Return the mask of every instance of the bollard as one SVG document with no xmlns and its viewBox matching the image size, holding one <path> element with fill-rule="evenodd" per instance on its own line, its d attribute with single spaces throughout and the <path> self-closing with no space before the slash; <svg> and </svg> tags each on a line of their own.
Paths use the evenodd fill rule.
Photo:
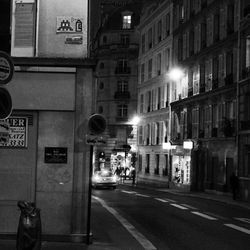
<svg viewBox="0 0 250 250">
<path fill-rule="evenodd" d="M 23 201 L 18 201 L 17 205 L 21 211 L 18 228 L 17 234 L 16 249 L 19 250 L 41 250 L 41 226 L 40 209 L 36 208 L 36 207 L 35 203 L 31 202 Z"/>
</svg>

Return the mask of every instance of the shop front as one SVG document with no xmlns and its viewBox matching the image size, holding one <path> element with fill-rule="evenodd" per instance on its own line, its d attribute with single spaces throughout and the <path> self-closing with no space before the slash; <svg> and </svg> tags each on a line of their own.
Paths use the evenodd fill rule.
<svg viewBox="0 0 250 250">
<path fill-rule="evenodd" d="M 190 190 L 191 182 L 191 155 L 192 149 L 187 149 L 183 147 L 185 146 L 179 145 L 175 145 L 171 150 L 172 157 L 171 174 L 170 188 L 174 188 L 187 190 L 188 191 Z"/>
</svg>

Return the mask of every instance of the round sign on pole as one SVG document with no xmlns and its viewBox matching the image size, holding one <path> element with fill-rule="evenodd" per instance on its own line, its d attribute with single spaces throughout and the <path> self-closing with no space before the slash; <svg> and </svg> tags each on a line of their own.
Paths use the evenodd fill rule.
<svg viewBox="0 0 250 250">
<path fill-rule="evenodd" d="M 88 124 L 89 131 L 93 134 L 100 134 L 104 132 L 106 128 L 106 120 L 102 115 L 98 114 L 95 114 L 91 115 L 89 119 Z"/>
<path fill-rule="evenodd" d="M 11 81 L 13 75 L 14 69 L 14 65 L 9 55 L 6 53 L 2 51 L 0 51 L 0 84 L 6 84 Z"/>
<path fill-rule="evenodd" d="M 10 95 L 8 91 L 4 88 L 0 88 L 0 119 L 4 119 L 8 118 L 12 111 L 12 100 Z"/>
</svg>

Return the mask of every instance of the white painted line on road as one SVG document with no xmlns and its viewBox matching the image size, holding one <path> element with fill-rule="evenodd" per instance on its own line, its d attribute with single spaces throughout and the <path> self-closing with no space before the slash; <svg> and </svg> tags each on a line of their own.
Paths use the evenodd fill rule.
<svg viewBox="0 0 250 250">
<path fill-rule="evenodd" d="M 172 203 L 171 205 L 170 203 L 170 205 L 178 208 L 183 210 L 187 210 L 188 208 L 185 207 L 177 204 Z"/>
<path fill-rule="evenodd" d="M 183 206 L 193 210 L 197 210 L 198 209 L 192 206 L 187 204 L 180 204 Z"/>
<path fill-rule="evenodd" d="M 155 200 L 156 200 L 166 203 L 164 202 L 169 202 L 169 201 L 159 198 L 155 198 Z"/>
<path fill-rule="evenodd" d="M 99 198 L 100 197 L 93 196 L 93 198 L 99 201 L 104 208 L 105 208 L 119 221 L 128 231 L 142 246 L 145 250 L 156 250 L 157 248 L 142 234 L 131 224 L 114 209 L 113 208 L 108 206 L 105 201 Z"/>
<path fill-rule="evenodd" d="M 145 197 L 150 197 L 150 196 L 142 194 L 137 193 L 134 195 L 138 196 Z"/>
<path fill-rule="evenodd" d="M 244 222 L 249 223 L 250 225 L 250 219 L 248 218 L 239 218 L 235 217 L 234 219 Z"/>
<path fill-rule="evenodd" d="M 228 220 L 229 218 L 224 217 L 220 215 L 209 212 L 206 212 L 206 214 L 207 214 L 214 217 L 218 219 L 224 220 Z"/>
<path fill-rule="evenodd" d="M 210 220 L 218 220 L 218 219 L 213 217 L 199 212 L 196 212 L 192 211 L 194 212 L 190 212 L 194 214 L 202 217 Z"/>
<path fill-rule="evenodd" d="M 137 192 L 133 191 L 129 191 L 121 190 L 121 192 L 131 194 L 135 194 Z"/>
<path fill-rule="evenodd" d="M 236 226 L 238 225 L 230 224 L 223 224 L 226 226 L 234 229 L 245 233 L 248 234 L 250 234 L 250 230 L 242 227 Z"/>
<path fill-rule="evenodd" d="M 175 203 L 176 201 L 171 199 L 165 198 L 164 199 L 170 202 Z"/>
</svg>

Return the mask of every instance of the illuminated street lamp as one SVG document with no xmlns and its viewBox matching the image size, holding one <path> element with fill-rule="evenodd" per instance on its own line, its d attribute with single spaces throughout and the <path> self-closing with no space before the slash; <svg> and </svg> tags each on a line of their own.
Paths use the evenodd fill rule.
<svg viewBox="0 0 250 250">
<path fill-rule="evenodd" d="M 170 79 L 171 80 L 177 82 L 181 80 L 184 75 L 184 71 L 180 68 L 176 67 L 176 68 L 171 69 L 169 73 L 168 74 L 168 75 Z"/>
<path fill-rule="evenodd" d="M 137 126 L 140 121 L 140 117 L 136 115 L 136 116 L 133 117 L 131 121 L 131 124 L 135 126 Z"/>
</svg>

